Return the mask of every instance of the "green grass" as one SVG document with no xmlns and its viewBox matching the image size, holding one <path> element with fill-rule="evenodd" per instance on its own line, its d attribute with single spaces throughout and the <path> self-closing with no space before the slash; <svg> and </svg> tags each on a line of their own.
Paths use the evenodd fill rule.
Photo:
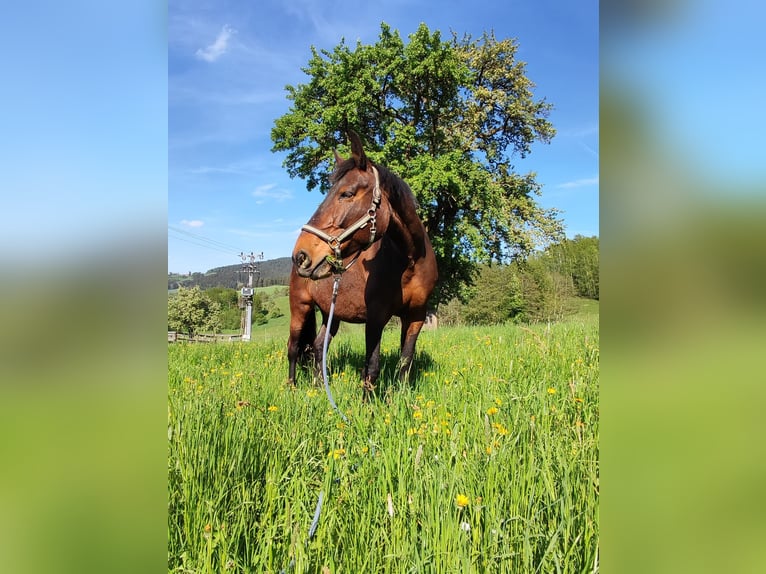
<svg viewBox="0 0 766 574">
<path fill-rule="evenodd" d="M 286 335 L 243 343 L 169 346 L 169 477 L 168 570 L 176 572 L 280 572 L 417 573 L 488 572 L 587 572 L 598 570 L 598 315 L 587 311 L 566 323 L 531 327 L 448 328 L 421 333 L 411 385 L 400 385 L 394 378 L 398 353 L 397 332 L 386 330 L 382 344 L 382 373 L 376 399 L 365 405 L 358 379 L 364 356 L 364 341 L 357 329 L 339 333 L 330 349 L 331 384 L 336 402 L 350 420 L 347 425 L 330 406 L 323 389 L 312 385 L 309 374 L 302 371 L 297 391 L 286 388 Z M 325 494 L 318 528 L 310 541 L 307 534 L 320 490 Z M 467 496 L 468 504 L 461 508 L 456 503 L 458 495 Z"/>
</svg>

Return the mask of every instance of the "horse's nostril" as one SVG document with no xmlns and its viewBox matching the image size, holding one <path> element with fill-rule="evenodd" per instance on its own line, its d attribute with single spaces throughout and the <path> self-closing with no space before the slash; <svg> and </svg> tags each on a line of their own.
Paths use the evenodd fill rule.
<svg viewBox="0 0 766 574">
<path fill-rule="evenodd" d="M 296 265 L 300 268 L 305 269 L 309 268 L 311 264 L 311 259 L 309 255 L 304 251 L 300 250 L 293 256 L 293 260 Z"/>
</svg>

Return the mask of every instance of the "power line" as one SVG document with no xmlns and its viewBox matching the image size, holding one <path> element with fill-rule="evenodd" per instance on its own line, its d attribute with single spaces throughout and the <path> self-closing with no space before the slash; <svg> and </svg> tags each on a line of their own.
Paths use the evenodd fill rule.
<svg viewBox="0 0 766 574">
<path fill-rule="evenodd" d="M 231 249 L 219 249 L 215 247 L 209 245 L 201 244 L 193 240 L 187 239 L 180 237 L 169 237 L 172 239 L 185 242 L 199 247 L 203 247 L 211 250 L 216 251 L 230 255 L 234 253 Z"/>
<path fill-rule="evenodd" d="M 173 236 L 173 239 L 189 243 L 212 250 L 234 255 L 238 255 L 243 251 L 242 249 L 226 243 L 211 239 L 201 235 L 197 234 L 169 225 L 168 226 L 168 231 L 183 235 L 188 237 Z"/>
</svg>

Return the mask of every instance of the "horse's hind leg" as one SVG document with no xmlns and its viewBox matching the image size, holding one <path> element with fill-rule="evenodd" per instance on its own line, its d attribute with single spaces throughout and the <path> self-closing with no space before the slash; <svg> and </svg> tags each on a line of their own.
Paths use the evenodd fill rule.
<svg viewBox="0 0 766 574">
<path fill-rule="evenodd" d="M 380 371 L 380 347 L 383 329 L 384 325 L 381 325 L 368 321 L 365 327 L 366 357 L 364 369 L 362 375 L 364 394 L 363 398 L 366 402 L 375 389 L 375 384 L 378 378 Z"/>
<path fill-rule="evenodd" d="M 420 313 L 402 317 L 401 338 L 401 356 L 399 366 L 399 376 L 401 382 L 408 382 L 417 340 L 425 320 L 425 312 L 421 318 Z"/>
</svg>

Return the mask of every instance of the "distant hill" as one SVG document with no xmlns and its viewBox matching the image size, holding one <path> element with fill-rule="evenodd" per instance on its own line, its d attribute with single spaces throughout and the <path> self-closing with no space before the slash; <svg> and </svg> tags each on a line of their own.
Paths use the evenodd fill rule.
<svg viewBox="0 0 766 574">
<path fill-rule="evenodd" d="M 242 272 L 242 264 L 228 266 L 211 269 L 204 273 L 197 272 L 184 275 L 168 273 L 168 290 L 177 289 L 181 286 L 188 288 L 198 286 L 203 289 L 215 287 L 238 288 L 246 284 L 247 280 L 247 274 Z M 262 287 L 274 285 L 288 285 L 292 262 L 291 258 L 285 257 L 255 263 L 259 273 L 254 275 L 254 287 Z"/>
</svg>

